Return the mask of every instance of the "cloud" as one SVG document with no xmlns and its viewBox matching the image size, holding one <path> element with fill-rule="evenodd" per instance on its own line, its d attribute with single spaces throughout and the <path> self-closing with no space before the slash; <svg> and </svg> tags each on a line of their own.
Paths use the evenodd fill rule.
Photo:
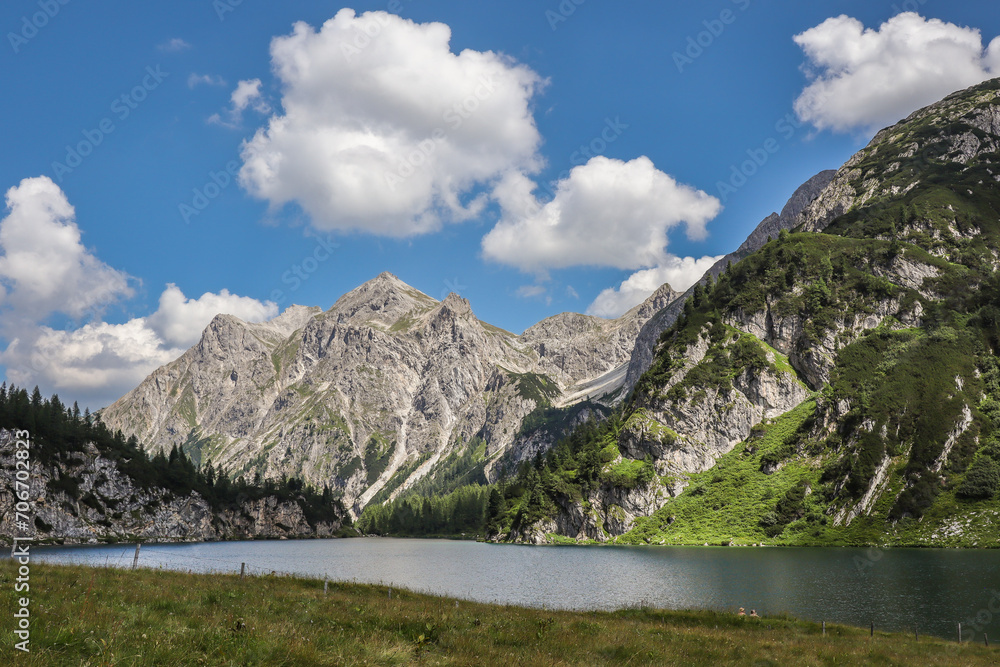
<svg viewBox="0 0 1000 667">
<path fill-rule="evenodd" d="M 82 245 L 74 211 L 62 190 L 47 177 L 28 178 L 7 192 L 8 215 L 0 221 L 0 335 L 6 344 L 0 355 L 8 380 L 23 386 L 41 385 L 48 391 L 68 392 L 95 408 L 108 403 L 135 386 L 154 369 L 180 355 L 184 349 L 197 341 L 201 332 L 217 313 L 227 313 L 255 323 L 277 315 L 277 305 L 231 294 L 225 288 L 218 294 L 206 293 L 197 299 L 187 299 L 176 285 L 166 285 L 156 312 L 147 318 L 134 318 L 120 325 L 100 321 L 103 309 L 133 297 L 129 276 L 106 265 Z M 57 331 L 46 323 L 56 314 L 89 323 Z"/>
<path fill-rule="evenodd" d="M 290 34 L 271 41 L 272 66 L 283 87 L 282 109 L 243 146 L 240 182 L 251 195 L 269 201 L 274 208 L 295 201 L 308 213 L 315 227 L 325 230 L 352 230 L 400 238 L 438 230 L 443 223 L 468 219 L 480 212 L 487 199 L 475 190 L 513 169 L 533 174 L 543 163 L 537 152 L 541 140 L 531 110 L 532 97 L 545 83 L 534 71 L 501 54 L 467 49 L 456 55 L 450 48 L 451 29 L 443 23 L 419 24 L 385 12 L 369 12 L 359 16 L 344 8 L 318 30 L 300 21 Z"/>
<path fill-rule="evenodd" d="M 0 355 L 0 359 L 7 367 L 8 380 L 21 386 L 41 385 L 57 392 L 69 392 L 95 408 L 108 404 L 139 384 L 150 372 L 180 355 L 183 350 L 164 347 L 163 342 L 146 324 L 145 319 L 139 318 L 117 325 L 100 322 L 86 324 L 79 329 L 63 331 L 41 325 L 32 337 L 15 339 Z"/>
<path fill-rule="evenodd" d="M 279 313 L 276 304 L 231 294 L 225 288 L 218 294 L 206 293 L 197 299 L 188 299 L 174 284 L 169 284 L 160 297 L 158 310 L 146 318 L 134 318 L 122 324 L 92 322 L 76 329 L 58 330 L 42 325 L 23 327 L 13 335 L 7 348 L 0 353 L 0 362 L 6 366 L 9 380 L 23 386 L 39 385 L 80 396 L 95 407 L 108 404 L 136 386 L 155 369 L 173 360 L 198 341 L 202 332 L 218 313 L 230 314 L 249 322 L 266 321 Z"/>
<path fill-rule="evenodd" d="M 231 99 L 234 111 L 240 113 L 250 106 L 260 113 L 267 113 L 271 110 L 269 105 L 263 98 L 260 90 L 261 86 L 261 80 L 256 78 L 249 80 L 243 80 L 239 81 L 237 87 L 231 95 Z"/>
<path fill-rule="evenodd" d="M 198 341 L 203 330 L 217 314 L 222 313 L 233 315 L 247 322 L 259 322 L 267 320 L 278 314 L 277 307 L 273 302 L 261 302 L 253 298 L 234 295 L 224 289 L 218 294 L 207 292 L 197 299 L 187 299 L 181 290 L 174 284 L 169 284 L 160 297 L 158 310 L 148 318 L 148 326 L 168 345 L 186 348 Z"/>
<path fill-rule="evenodd" d="M 992 76 L 1000 76 L 1000 37 L 993 39 L 988 48 L 985 60 L 990 72 Z"/>
<path fill-rule="evenodd" d="M 212 124 L 218 124 L 230 128 L 237 128 L 242 125 L 243 113 L 248 107 L 259 113 L 266 114 L 271 111 L 271 107 L 261 93 L 261 79 L 255 79 L 239 81 L 236 88 L 231 95 L 231 106 L 225 113 L 225 119 L 221 114 L 217 113 L 209 117 L 208 122 Z"/>
<path fill-rule="evenodd" d="M 165 52 L 174 53 L 184 51 L 192 48 L 192 45 L 180 38 L 172 38 L 165 42 L 158 45 L 157 47 L 160 51 Z"/>
<path fill-rule="evenodd" d="M 220 86 L 225 86 L 226 84 L 225 80 L 220 76 L 207 74 L 200 75 L 192 72 L 188 77 L 187 84 L 189 88 L 193 89 L 199 85 Z"/>
<path fill-rule="evenodd" d="M 860 130 L 871 131 L 893 124 L 914 111 L 959 90 L 1000 75 L 1000 38 L 995 39 L 985 51 L 979 30 L 924 17 L 912 12 L 898 14 L 875 30 L 866 28 L 859 20 L 844 15 L 829 19 L 793 38 L 804 51 L 809 61 L 806 71 L 812 80 L 795 102 L 795 110 L 801 120 L 812 123 L 816 128 L 845 132 Z"/>
<path fill-rule="evenodd" d="M 532 298 L 539 297 L 545 294 L 547 290 L 544 286 L 536 285 L 521 285 L 515 292 L 516 296 L 520 298 Z"/>
<path fill-rule="evenodd" d="M 700 239 L 706 236 L 705 225 L 721 211 L 720 201 L 704 192 L 678 182 L 668 175 L 656 169 L 651 160 L 645 156 L 626 162 L 600 156 L 572 169 L 567 178 L 556 183 L 552 200 L 542 204 L 533 195 L 535 184 L 522 174 L 510 173 L 493 191 L 503 210 L 501 221 L 483 238 L 482 247 L 486 258 L 533 272 L 582 265 L 631 269 L 661 265 L 667 261 L 667 231 L 684 223 L 689 238 Z"/>
<path fill-rule="evenodd" d="M 616 288 L 609 288 L 602 291 L 587 309 L 586 314 L 615 319 L 644 301 L 666 282 L 676 291 L 684 292 L 704 275 L 722 256 L 713 257 L 707 256 L 700 258 L 670 256 L 664 265 L 639 271 L 633 274 Z"/>
<path fill-rule="evenodd" d="M 18 186 L 10 188 L 6 194 L 8 214 L 0 223 L 0 305 L 7 323 L 12 318 L 40 321 L 52 313 L 60 313 L 79 319 L 99 313 L 105 305 L 133 295 L 128 275 L 112 268 L 99 260 L 82 243 L 80 230 L 75 221 L 75 211 L 59 187 L 47 176 L 23 179 Z"/>
</svg>

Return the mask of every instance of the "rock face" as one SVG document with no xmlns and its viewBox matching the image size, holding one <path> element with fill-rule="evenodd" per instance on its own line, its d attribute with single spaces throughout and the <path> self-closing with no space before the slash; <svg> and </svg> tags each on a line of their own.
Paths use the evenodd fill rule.
<svg viewBox="0 0 1000 667">
<path fill-rule="evenodd" d="M 610 373 L 609 384 L 599 386 L 604 393 L 619 389 L 624 383 L 622 360 L 630 359 L 636 340 L 649 320 L 682 296 L 665 283 L 645 301 L 616 320 L 566 313 L 546 319 L 525 331 L 520 340 L 539 351 L 542 372 L 572 383 L 574 378 L 594 379 Z M 566 394 L 573 396 L 575 392 L 587 390 L 586 383 L 579 383 L 568 389 Z"/>
<path fill-rule="evenodd" d="M 181 445 L 198 464 L 210 461 L 233 476 L 261 472 L 267 478 L 298 476 L 315 485 L 339 488 L 357 513 L 378 493 L 396 493 L 431 471 L 443 455 L 486 441 L 485 463 L 489 470 L 506 453 L 518 462 L 544 444 L 523 442 L 525 451 L 518 450 L 522 420 L 535 409 L 551 405 L 565 405 L 619 390 L 635 336 L 648 318 L 677 296 L 667 285 L 616 321 L 568 313 L 551 317 L 518 336 L 477 320 L 467 300 L 451 294 L 441 303 L 385 273 L 340 298 L 328 311 L 294 306 L 269 323 L 249 324 L 229 315 L 216 316 L 195 346 L 176 361 L 157 370 L 138 387 L 101 413 L 108 427 L 136 437 L 153 452 Z"/>
<path fill-rule="evenodd" d="M 340 520 L 310 524 L 297 501 L 280 502 L 273 496 L 245 502 L 241 507 L 216 511 L 197 493 L 179 497 L 161 488 L 139 488 L 120 470 L 114 461 L 104 457 L 91 445 L 68 465 L 58 468 L 34 468 L 30 480 L 35 540 L 56 540 L 67 544 L 106 541 L 157 541 L 164 542 L 267 538 L 332 537 L 342 528 Z M 14 527 L 14 470 L 4 465 L 0 470 L 0 537 L 24 533 Z M 50 482 L 63 476 L 73 478 L 79 486 L 79 493 L 75 499 L 62 490 L 52 491 Z M 12 439 L 9 431 L 0 430 L 0 448 L 6 460 L 11 460 Z"/>
<path fill-rule="evenodd" d="M 715 277 L 724 272 L 728 264 L 736 262 L 759 249 L 771 238 L 776 238 L 780 230 L 789 230 L 798 225 L 800 216 L 809 203 L 828 187 L 837 172 L 832 169 L 818 173 L 797 189 L 779 214 L 773 213 L 762 221 L 739 247 L 736 251 L 728 254 L 718 261 L 707 273 Z M 661 333 L 667 329 L 677 320 L 685 299 L 692 293 L 693 287 L 685 293 L 676 296 L 671 304 L 648 318 L 638 334 L 630 357 L 624 384 L 626 391 L 631 390 L 651 364 L 655 347 Z"/>
</svg>

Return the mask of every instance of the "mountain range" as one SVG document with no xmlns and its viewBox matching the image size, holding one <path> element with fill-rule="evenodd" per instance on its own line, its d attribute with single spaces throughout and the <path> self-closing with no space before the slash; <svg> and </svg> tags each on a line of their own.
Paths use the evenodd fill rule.
<svg viewBox="0 0 1000 667">
<path fill-rule="evenodd" d="M 509 476 L 530 460 L 541 470 L 562 474 L 575 492 L 552 484 L 537 492 L 542 514 L 528 525 L 516 520 L 519 496 L 511 495 L 498 539 L 549 541 L 560 539 L 668 543 L 713 541 L 995 544 L 1000 510 L 994 498 L 1000 478 L 1000 448 L 993 433 L 1000 418 L 1000 307 L 1000 81 L 993 80 L 949 97 L 882 131 L 839 170 L 818 173 L 684 295 L 665 284 L 640 305 L 614 321 L 569 312 L 548 318 L 517 335 L 478 320 L 467 301 L 454 293 L 439 302 L 386 272 L 343 296 L 326 311 L 295 305 L 270 322 L 252 325 L 229 315 L 216 316 L 195 346 L 102 412 L 101 420 L 157 453 L 179 445 L 197 464 L 209 463 L 233 476 L 296 477 L 338 490 L 357 517 L 367 505 L 398 499 L 423 480 L 487 484 Z M 605 443 L 606 460 L 598 481 L 575 486 L 574 471 L 544 454 L 581 424 L 610 419 L 618 424 Z M 651 473 L 625 483 L 613 471 L 647 465 Z"/>
</svg>

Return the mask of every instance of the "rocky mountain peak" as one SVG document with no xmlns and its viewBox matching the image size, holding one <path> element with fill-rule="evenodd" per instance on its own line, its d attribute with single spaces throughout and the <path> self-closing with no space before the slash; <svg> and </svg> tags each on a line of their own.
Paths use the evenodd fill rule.
<svg viewBox="0 0 1000 667">
<path fill-rule="evenodd" d="M 441 303 L 442 307 L 445 307 L 456 313 L 465 313 L 472 314 L 471 303 L 466 299 L 453 292 L 450 292 L 442 303 Z"/>
<path fill-rule="evenodd" d="M 327 313 L 327 317 L 335 317 L 337 322 L 345 322 L 357 325 L 368 325 L 380 328 L 391 328 L 404 318 L 413 319 L 435 307 L 438 301 L 414 288 L 387 271 L 370 280 L 339 298 Z"/>
<path fill-rule="evenodd" d="M 639 318 L 647 321 L 651 316 L 669 305 L 682 294 L 673 289 L 669 283 L 664 283 L 651 295 L 646 300 L 629 311 L 623 317 Z"/>
</svg>

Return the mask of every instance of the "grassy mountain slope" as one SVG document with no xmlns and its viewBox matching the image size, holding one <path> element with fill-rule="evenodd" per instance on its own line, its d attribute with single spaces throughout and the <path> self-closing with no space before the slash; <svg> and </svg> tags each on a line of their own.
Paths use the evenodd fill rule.
<svg viewBox="0 0 1000 667">
<path fill-rule="evenodd" d="M 952 96 L 883 131 L 847 164 L 802 215 L 794 233 L 785 232 L 690 296 L 678 321 L 662 335 L 651 368 L 640 380 L 611 441 L 583 445 L 580 450 L 615 451 L 605 464 L 614 467 L 649 465 L 655 473 L 624 485 L 605 475 L 579 499 L 544 481 L 566 475 L 570 469 L 551 458 L 535 481 L 519 475 L 520 493 L 507 493 L 505 513 L 496 524 L 502 536 L 538 542 L 563 537 L 639 543 L 929 544 L 1000 546 L 1000 284 L 1000 79 Z M 508 519 L 530 507 L 536 512 L 530 527 Z"/>
</svg>

